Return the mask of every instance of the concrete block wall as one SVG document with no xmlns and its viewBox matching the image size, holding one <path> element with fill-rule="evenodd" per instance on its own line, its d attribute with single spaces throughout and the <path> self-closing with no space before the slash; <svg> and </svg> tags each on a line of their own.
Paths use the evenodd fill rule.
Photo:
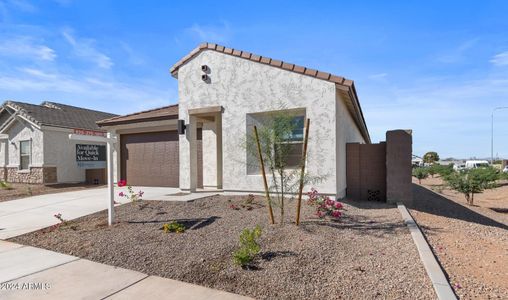
<svg viewBox="0 0 508 300">
<path fill-rule="evenodd" d="M 346 148 L 347 156 L 346 170 L 347 186 L 347 197 L 353 200 L 370 200 L 385 201 L 389 203 L 393 203 L 402 202 L 406 204 L 411 204 L 412 200 L 411 160 L 412 156 L 412 137 L 410 131 L 400 130 L 388 131 L 386 135 L 386 142 L 382 142 L 378 144 L 370 144 L 348 143 Z"/>
<path fill-rule="evenodd" d="M 413 200 L 412 189 L 412 166 L 411 162 L 412 156 L 412 132 L 409 130 L 394 130 L 386 132 L 386 172 L 387 202 L 390 203 L 394 203 L 401 202 L 407 205 L 411 205 Z"/>
<path fill-rule="evenodd" d="M 347 146 L 347 162 L 346 166 L 347 176 L 347 194 L 350 199 L 360 200 L 386 201 L 386 143 L 374 144 L 369 144 L 349 143 Z"/>
</svg>

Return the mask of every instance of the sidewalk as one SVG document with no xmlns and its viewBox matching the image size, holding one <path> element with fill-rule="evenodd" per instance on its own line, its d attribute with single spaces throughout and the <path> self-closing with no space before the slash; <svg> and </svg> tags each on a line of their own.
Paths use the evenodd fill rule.
<svg viewBox="0 0 508 300">
<path fill-rule="evenodd" d="M 0 240 L 0 294 L 0 299 L 136 299 L 140 298 L 151 299 L 219 300 L 220 299 L 231 300 L 235 299 L 246 300 L 251 298 L 169 279 L 148 275 L 138 272 L 98 263 L 72 256 L 33 247 L 21 245 Z"/>
</svg>

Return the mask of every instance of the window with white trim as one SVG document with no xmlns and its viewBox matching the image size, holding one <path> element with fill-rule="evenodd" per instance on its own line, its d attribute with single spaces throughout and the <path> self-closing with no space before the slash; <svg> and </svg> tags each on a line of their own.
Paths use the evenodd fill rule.
<svg viewBox="0 0 508 300">
<path fill-rule="evenodd" d="M 20 148 L 19 146 L 20 152 L 20 165 L 19 169 L 22 170 L 28 170 L 31 160 L 31 143 L 30 139 L 25 141 L 20 141 Z"/>
</svg>

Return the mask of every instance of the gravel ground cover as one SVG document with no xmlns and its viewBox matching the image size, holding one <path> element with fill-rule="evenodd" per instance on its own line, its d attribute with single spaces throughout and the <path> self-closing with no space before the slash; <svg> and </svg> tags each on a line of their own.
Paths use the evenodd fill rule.
<svg viewBox="0 0 508 300">
<path fill-rule="evenodd" d="M 303 221 L 298 228 L 293 222 L 294 203 L 287 205 L 286 210 L 291 216 L 286 225 L 268 225 L 266 209 L 263 203 L 263 198 L 257 197 L 251 205 L 246 204 L 246 197 L 213 196 L 187 203 L 152 201 L 142 201 L 137 204 L 125 204 L 116 208 L 119 222 L 111 227 L 106 226 L 106 211 L 77 219 L 67 226 L 56 229 L 45 229 L 11 239 L 12 241 L 65 253 L 107 264 L 249 296 L 259 299 L 435 299 L 435 293 L 422 265 L 414 243 L 396 208 L 382 203 L 345 203 L 345 216 L 339 222 L 315 220 L 311 207 L 303 206 Z M 254 269 L 246 270 L 233 264 L 231 254 L 237 248 L 239 235 L 243 228 L 252 228 L 257 224 L 263 227 L 263 232 L 260 240 L 261 252 L 256 260 Z M 163 224 L 175 220 L 183 224 L 188 228 L 184 233 L 165 233 L 160 229 Z"/>
<path fill-rule="evenodd" d="M 462 299 L 508 299 L 508 223 L 504 215 L 495 212 L 485 207 L 469 206 L 452 191 L 444 189 L 438 193 L 430 190 L 436 186 L 432 180 L 432 184 L 427 183 L 422 186 L 414 184 L 414 204 L 411 209 L 411 213 L 423 231 L 439 261 L 445 270 L 456 293 Z M 491 195 L 497 195 L 498 191 L 491 191 Z M 502 202 L 497 202 L 496 207 L 502 206 Z M 483 201 L 478 197 L 479 203 Z M 482 200 L 487 204 L 487 199 Z M 480 195 L 485 198 L 489 196 Z M 492 214 L 499 214 L 497 217 Z M 508 197 L 506 193 L 504 197 Z"/>
<path fill-rule="evenodd" d="M 0 189 L 0 202 L 13 200 L 26 197 L 63 192 L 73 191 L 78 190 L 101 187 L 105 186 L 93 185 L 88 185 L 79 183 L 75 184 L 56 184 L 52 185 L 32 184 L 12 183 L 8 183 L 9 188 Z"/>
</svg>

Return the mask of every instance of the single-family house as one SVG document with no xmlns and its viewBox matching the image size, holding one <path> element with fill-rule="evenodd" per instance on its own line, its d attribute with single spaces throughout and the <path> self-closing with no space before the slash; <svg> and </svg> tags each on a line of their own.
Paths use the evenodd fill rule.
<svg viewBox="0 0 508 300">
<path fill-rule="evenodd" d="M 120 137 L 116 149 L 116 179 L 126 179 L 128 183 L 133 185 L 178 187 L 183 190 L 194 191 L 200 188 L 212 188 L 228 191 L 258 192 L 263 190 L 262 178 L 257 168 L 250 168 L 249 156 L 242 144 L 252 127 L 274 111 L 286 110 L 303 127 L 303 119 L 308 118 L 313 122 L 310 128 L 307 164 L 307 171 L 325 179 L 315 187 L 321 192 L 343 198 L 346 193 L 346 143 L 370 143 L 370 138 L 353 81 L 343 77 L 243 51 L 205 42 L 193 50 L 170 69 L 171 75 L 178 80 L 178 104 L 143 112 L 110 118 L 99 122 L 100 127 Z M 297 135 L 293 141 L 296 154 L 303 144 L 303 135 Z M 182 120 L 186 127 L 185 134 L 178 133 L 178 120 Z M 294 167 L 298 167 L 296 159 Z"/>
<path fill-rule="evenodd" d="M 114 114 L 61 104 L 53 102 L 44 102 L 39 105 L 13 101 L 7 101 L 0 107 L 0 180 L 9 182 L 46 184 L 83 182 L 98 183 L 105 182 L 106 150 L 104 143 L 88 143 L 69 139 L 69 134 L 105 135 L 105 131 L 97 126 L 96 122 L 103 119 L 114 117 Z"/>
</svg>

